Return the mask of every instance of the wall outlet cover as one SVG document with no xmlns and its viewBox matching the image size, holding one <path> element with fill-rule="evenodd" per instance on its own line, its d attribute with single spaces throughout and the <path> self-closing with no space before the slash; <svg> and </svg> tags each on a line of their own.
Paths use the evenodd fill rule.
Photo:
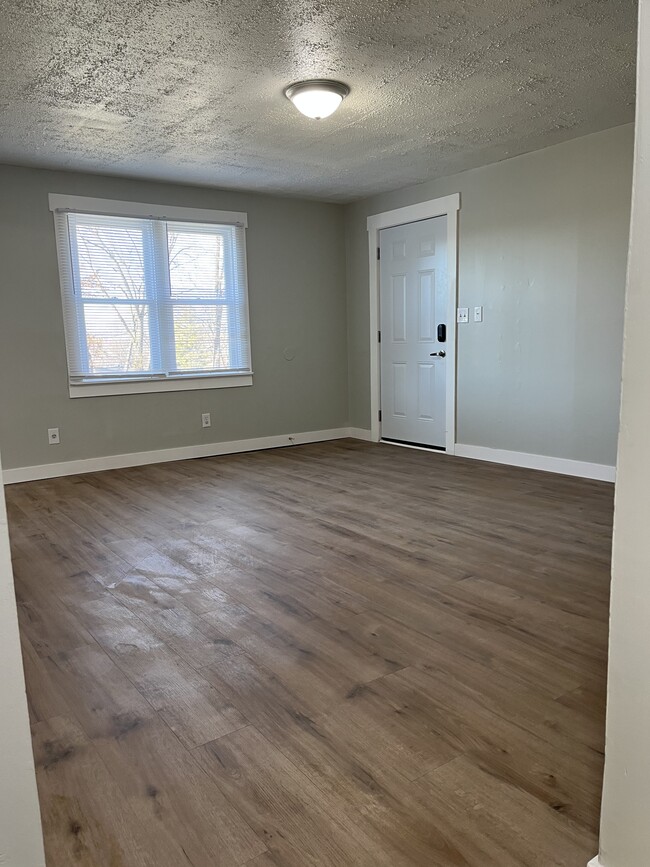
<svg viewBox="0 0 650 867">
<path fill-rule="evenodd" d="M 207 428 L 211 427 L 211 415 L 208 411 L 202 414 L 201 419 L 201 423 L 203 428 Z"/>
<path fill-rule="evenodd" d="M 48 444 L 60 444 L 60 436 L 58 428 L 52 428 L 48 430 Z"/>
<path fill-rule="evenodd" d="M 469 320 L 469 308 L 459 307 L 457 310 L 457 323 L 467 323 Z"/>
</svg>

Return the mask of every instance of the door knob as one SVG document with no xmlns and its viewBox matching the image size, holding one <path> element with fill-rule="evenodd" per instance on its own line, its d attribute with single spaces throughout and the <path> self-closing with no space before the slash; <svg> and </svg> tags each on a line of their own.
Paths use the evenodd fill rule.
<svg viewBox="0 0 650 867">
<path fill-rule="evenodd" d="M 446 357 L 446 351 L 442 350 L 438 352 L 436 352 L 430 353 L 430 357 L 439 357 L 443 358 Z"/>
</svg>

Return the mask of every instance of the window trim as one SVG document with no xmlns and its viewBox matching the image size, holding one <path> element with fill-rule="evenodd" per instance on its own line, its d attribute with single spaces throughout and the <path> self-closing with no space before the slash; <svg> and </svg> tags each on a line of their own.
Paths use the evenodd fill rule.
<svg viewBox="0 0 650 867">
<path fill-rule="evenodd" d="M 253 373 L 229 374 L 212 374 L 193 376 L 184 375 L 176 377 L 157 378 L 130 380 L 122 379 L 106 380 L 102 382 L 86 382 L 74 384 L 69 383 L 69 394 L 71 398 L 79 398 L 146 393 L 157 393 L 190 390 L 195 390 L 249 386 L 253 385 Z"/>
<path fill-rule="evenodd" d="M 183 221 L 227 224 L 248 227 L 247 213 L 241 212 L 216 210 L 163 205 L 61 194 L 49 193 L 49 211 L 59 211 L 63 210 L 111 216 L 164 219 L 172 221 Z"/>
<path fill-rule="evenodd" d="M 67 270 L 72 268 L 72 261 L 62 262 L 58 254 L 63 240 L 65 249 L 68 245 L 67 239 L 60 238 L 59 223 L 56 218 L 58 213 L 67 212 L 147 219 L 232 225 L 247 229 L 248 221 L 246 212 L 227 211 L 143 203 L 54 193 L 48 195 L 49 208 L 53 215 L 57 246 L 57 256 L 62 298 L 64 306 L 63 290 Z M 153 376 L 114 378 L 95 381 L 72 382 L 68 376 L 69 394 L 71 398 L 95 397 L 102 396 L 253 386 L 253 370 L 240 373 L 179 374 L 160 378 Z M 248 318 L 248 290 L 246 249 L 244 245 L 244 274 L 246 281 L 246 314 Z"/>
</svg>

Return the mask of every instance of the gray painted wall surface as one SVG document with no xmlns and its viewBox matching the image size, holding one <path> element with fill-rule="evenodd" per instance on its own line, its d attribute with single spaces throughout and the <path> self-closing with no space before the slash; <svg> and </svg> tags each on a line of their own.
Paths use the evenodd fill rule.
<svg viewBox="0 0 650 867">
<path fill-rule="evenodd" d="M 608 464 L 615 462 L 621 357 L 624 279 L 628 232 L 633 129 L 630 124 L 459 175 L 364 200 L 344 208 L 330 204 L 87 175 L 0 166 L 0 406 L 0 433 L 6 468 L 342 426 L 369 427 L 369 372 L 367 215 L 457 191 L 461 193 L 459 299 L 461 306 L 484 305 L 484 322 L 459 326 L 458 393 L 458 442 Z M 71 400 L 68 396 L 61 309 L 52 220 L 46 199 L 49 191 L 207 208 L 246 210 L 249 215 L 248 246 L 254 387 Z M 46 428 L 60 427 L 62 444 L 48 446 Z M 212 428 L 203 430 L 199 424 L 201 411 L 212 412 Z M 295 360 L 286 362 L 282 351 L 289 345 L 297 350 Z M 347 302 L 345 292 L 344 229 L 347 249 Z"/>
<path fill-rule="evenodd" d="M 633 144 L 633 125 L 625 125 L 486 167 L 354 203 L 346 208 L 347 243 L 350 422 L 354 427 L 369 428 L 368 250 L 366 216 L 459 191 L 461 195 L 459 226 L 459 306 L 484 305 L 484 322 L 461 325 L 458 330 L 458 442 L 475 445 L 613 465 L 616 457 L 626 261 L 629 226 Z"/>
<path fill-rule="evenodd" d="M 97 176 L 0 166 L 0 434 L 6 468 L 286 433 L 335 428 L 348 424 L 344 247 L 342 209 L 338 205 Z M 52 192 L 184 206 L 247 211 L 249 219 L 247 242 L 254 383 L 252 387 L 170 393 L 70 399 L 68 393 L 61 305 L 53 225 L 47 197 Z M 47 445 L 47 427 L 60 427 L 61 445 Z M 212 413 L 212 428 L 201 430 L 200 414 L 206 410 Z M 287 346 L 296 349 L 294 361 L 286 361 L 282 353 Z"/>
</svg>

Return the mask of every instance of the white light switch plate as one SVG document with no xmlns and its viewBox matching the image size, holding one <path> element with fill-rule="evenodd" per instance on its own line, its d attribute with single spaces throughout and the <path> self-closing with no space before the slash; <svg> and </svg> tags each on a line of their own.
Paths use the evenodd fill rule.
<svg viewBox="0 0 650 867">
<path fill-rule="evenodd" d="M 482 322 L 483 320 L 483 307 L 481 306 L 476 306 L 474 309 L 474 321 L 477 322 Z"/>
<path fill-rule="evenodd" d="M 467 323 L 469 320 L 469 309 L 467 308 L 459 307 L 457 310 L 457 323 Z"/>
</svg>

